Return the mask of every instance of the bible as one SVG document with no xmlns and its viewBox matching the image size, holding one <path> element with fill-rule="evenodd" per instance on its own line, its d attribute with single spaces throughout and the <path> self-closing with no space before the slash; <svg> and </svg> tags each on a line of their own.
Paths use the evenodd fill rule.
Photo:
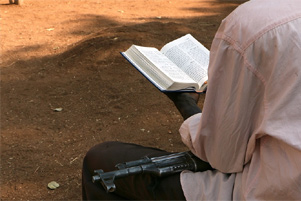
<svg viewBox="0 0 301 201">
<path fill-rule="evenodd" d="M 120 54 L 127 59 L 137 70 L 162 92 L 204 92 L 207 87 L 208 74 L 209 56 L 209 50 L 205 47 L 190 34 L 188 34 L 166 44 L 159 50 L 153 47 L 146 47 L 135 45 L 133 45 L 128 49 Z"/>
</svg>

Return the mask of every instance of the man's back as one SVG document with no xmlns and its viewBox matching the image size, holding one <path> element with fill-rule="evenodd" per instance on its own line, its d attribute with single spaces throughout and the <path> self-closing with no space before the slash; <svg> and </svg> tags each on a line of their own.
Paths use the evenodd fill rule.
<svg viewBox="0 0 301 201">
<path fill-rule="evenodd" d="M 223 21 L 212 44 L 209 72 L 209 82 L 203 113 L 199 119 L 193 117 L 184 123 L 180 131 L 184 139 L 192 139 L 192 141 L 186 140 L 187 145 L 202 159 L 209 162 L 212 166 L 221 172 L 228 173 L 235 173 L 236 177 L 234 182 L 233 197 L 228 199 L 266 199 L 273 200 L 278 199 L 301 200 L 301 194 L 301 171 L 301 65 L 301 0 L 254 0 L 244 4 L 238 8 Z M 205 175 L 208 173 L 197 173 L 192 180 L 204 181 L 204 187 L 210 176 L 213 186 L 224 188 L 221 179 L 214 179 L 215 175 Z M 199 197 L 206 190 L 200 188 L 190 189 L 186 188 L 189 176 L 185 173 L 182 178 L 185 195 L 192 194 L 191 199 Z M 215 192 L 208 193 L 207 199 L 223 198 L 223 195 L 217 195 L 221 192 L 217 187 Z M 200 126 L 192 128 L 188 126 L 197 124 L 197 121 L 201 122 Z"/>
</svg>

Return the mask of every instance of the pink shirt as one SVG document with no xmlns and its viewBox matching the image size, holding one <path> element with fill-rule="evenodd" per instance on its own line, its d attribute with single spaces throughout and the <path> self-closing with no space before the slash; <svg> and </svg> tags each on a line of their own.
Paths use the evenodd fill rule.
<svg viewBox="0 0 301 201">
<path fill-rule="evenodd" d="M 183 123 L 180 130 L 183 142 L 201 159 L 209 162 L 217 171 L 195 172 L 185 171 L 181 173 L 181 182 L 184 193 L 187 200 L 301 200 L 301 0 L 252 0 L 240 6 L 223 21 L 211 46 L 208 88 L 202 113 L 192 116 Z"/>
</svg>

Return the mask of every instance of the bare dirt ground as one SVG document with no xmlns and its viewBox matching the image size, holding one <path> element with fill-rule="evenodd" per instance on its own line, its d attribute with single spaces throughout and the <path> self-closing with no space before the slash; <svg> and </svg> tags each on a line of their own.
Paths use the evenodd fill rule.
<svg viewBox="0 0 301 201">
<path fill-rule="evenodd" d="M 187 149 L 181 142 L 178 132 L 182 119 L 171 102 L 132 67 L 118 52 L 125 50 L 132 44 L 161 48 L 164 44 L 181 36 L 190 33 L 208 48 L 222 19 L 244 1 L 210 0 L 55 0 L 25 0 L 23 6 L 9 5 L 7 0 L 0 0 L 1 56 L 0 64 L 1 74 L 1 200 L 81 200 L 81 168 L 82 160 L 87 150 L 97 143 L 115 140 L 156 147 L 170 151 L 182 151 Z M 48 189 L 47 184 L 51 181 L 57 181 L 61 186 L 55 190 Z"/>
</svg>

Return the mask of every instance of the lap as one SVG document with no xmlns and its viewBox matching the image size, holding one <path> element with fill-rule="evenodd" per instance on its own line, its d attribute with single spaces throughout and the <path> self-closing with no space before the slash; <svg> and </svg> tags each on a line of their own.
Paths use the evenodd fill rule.
<svg viewBox="0 0 301 201">
<path fill-rule="evenodd" d="M 84 188 L 91 185 L 91 180 L 94 170 L 101 169 L 105 172 L 116 170 L 115 165 L 119 163 L 136 160 L 140 159 L 145 156 L 152 157 L 168 154 L 168 152 L 158 149 L 148 147 L 144 147 L 139 145 L 119 142 L 105 142 L 90 149 L 84 160 L 83 181 Z M 126 199 L 149 200 L 185 200 L 181 187 L 179 173 L 171 176 L 159 178 L 148 174 L 138 174 L 115 180 L 116 190 L 113 194 L 121 197 L 120 198 Z M 94 189 L 96 185 L 99 191 L 104 191 L 99 184 L 94 184 Z M 85 189 L 85 191 L 89 191 L 91 189 Z M 85 184 L 90 183 L 89 185 Z"/>
</svg>

